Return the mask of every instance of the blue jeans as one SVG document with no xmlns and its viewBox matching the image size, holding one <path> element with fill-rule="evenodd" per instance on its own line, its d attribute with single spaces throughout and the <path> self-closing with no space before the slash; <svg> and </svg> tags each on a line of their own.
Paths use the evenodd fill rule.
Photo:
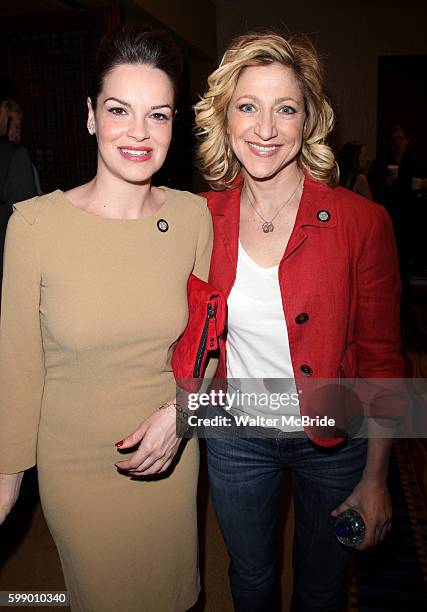
<svg viewBox="0 0 427 612">
<path fill-rule="evenodd" d="M 292 604 L 292 612 L 338 612 L 345 608 L 346 602 L 345 584 L 346 566 L 351 550 L 340 544 L 334 534 L 334 520 L 330 515 L 330 511 L 346 499 L 360 479 L 365 464 L 367 443 L 366 439 L 353 439 L 340 449 L 326 450 L 316 448 L 305 437 L 286 437 L 278 430 L 275 438 L 258 438 L 228 437 L 207 439 L 209 477 L 214 507 L 230 557 L 229 578 L 236 612 L 280 612 L 280 587 L 278 567 L 279 511 L 285 467 L 290 469 L 293 489 L 295 522 L 293 557 L 294 581 Z"/>
</svg>

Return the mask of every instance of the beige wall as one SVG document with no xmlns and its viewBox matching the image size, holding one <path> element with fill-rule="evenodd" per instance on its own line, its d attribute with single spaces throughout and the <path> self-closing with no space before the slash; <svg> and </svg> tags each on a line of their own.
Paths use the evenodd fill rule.
<svg viewBox="0 0 427 612">
<path fill-rule="evenodd" d="M 377 102 L 377 57 L 384 55 L 427 54 L 427 3 L 422 0 L 362 0 L 355 2 L 344 0 L 308 0 L 296 2 L 285 2 L 281 0 L 216 0 L 218 48 L 221 52 L 233 36 L 255 27 L 278 27 L 292 32 L 303 31 L 310 35 L 326 64 L 328 91 L 337 114 L 337 125 L 334 141 L 337 146 L 349 139 L 357 139 L 367 143 L 370 153 L 375 155 Z M 406 92 L 396 92 L 396 107 L 400 98 Z"/>
</svg>

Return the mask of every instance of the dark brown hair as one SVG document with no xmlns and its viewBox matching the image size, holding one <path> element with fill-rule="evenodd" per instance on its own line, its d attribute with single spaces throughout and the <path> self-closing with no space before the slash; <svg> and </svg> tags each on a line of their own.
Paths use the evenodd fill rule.
<svg viewBox="0 0 427 612">
<path fill-rule="evenodd" d="M 183 65 L 182 54 L 172 38 L 167 32 L 155 29 L 151 26 L 134 23 L 127 23 L 113 30 L 101 40 L 95 60 L 93 69 L 90 96 L 93 108 L 96 108 L 97 99 L 102 89 L 105 76 L 116 67 L 122 64 L 145 64 L 161 70 L 167 74 L 173 86 L 174 92 L 176 98 Z"/>
</svg>

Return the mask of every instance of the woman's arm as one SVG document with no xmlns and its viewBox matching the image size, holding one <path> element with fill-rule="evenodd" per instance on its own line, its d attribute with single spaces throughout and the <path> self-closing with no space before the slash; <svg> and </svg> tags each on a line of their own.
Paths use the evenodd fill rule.
<svg viewBox="0 0 427 612">
<path fill-rule="evenodd" d="M 357 270 L 357 293 L 358 297 L 355 336 L 360 376 L 367 378 L 399 378 L 403 376 L 403 363 L 400 351 L 400 318 L 399 314 L 400 284 L 397 257 L 391 222 L 383 207 L 377 207 L 368 229 L 365 242 L 361 247 Z M 382 403 L 377 395 L 370 407 L 371 411 L 370 416 L 378 418 L 378 423 L 371 417 L 368 422 L 368 447 L 366 463 L 361 480 L 347 499 L 332 512 L 333 517 L 351 507 L 358 509 L 364 518 L 367 529 L 364 542 L 356 548 L 363 550 L 385 538 L 391 524 L 391 507 L 387 484 L 388 465 L 392 441 L 392 428 L 388 438 L 380 426 L 383 418 L 399 416 L 396 410 L 402 405 L 387 399 Z M 381 409 L 381 414 L 375 412 L 375 404 Z M 385 413 L 388 406 L 389 413 Z"/>
<path fill-rule="evenodd" d="M 391 528 L 392 510 L 387 484 L 388 465 L 392 442 L 392 438 L 377 438 L 369 437 L 367 456 L 364 472 L 361 479 L 351 494 L 345 501 L 332 511 L 331 515 L 335 517 L 346 510 L 352 508 L 358 510 L 364 519 L 366 531 L 363 543 L 357 546 L 357 550 L 364 550 L 371 546 L 376 544 L 383 540 Z"/>
<path fill-rule="evenodd" d="M 130 476 L 145 476 L 164 472 L 170 465 L 182 440 L 176 436 L 176 415 L 175 408 L 171 405 L 165 410 L 159 410 L 143 421 L 134 433 L 116 443 L 119 450 L 131 448 L 140 442 L 138 450 L 128 459 L 116 462 L 117 469 L 126 473 Z M 204 206 L 200 222 L 193 273 L 203 280 L 207 280 L 208 276 L 213 240 L 213 230 L 211 217 L 208 208 Z"/>
<path fill-rule="evenodd" d="M 37 221 L 33 224 L 16 211 L 11 217 L 6 234 L 0 327 L 0 473 L 16 473 L 27 469 L 35 465 L 38 429 L 45 373 L 39 310 L 40 300 L 40 269 L 35 237 L 35 228 Z M 32 203 L 19 205 L 31 207 Z"/>
<path fill-rule="evenodd" d="M 34 228 L 19 212 L 15 212 L 10 219 L 6 235 L 2 299 L 0 325 L 0 524 L 17 500 L 24 470 L 35 465 L 38 428 L 44 380 L 44 356 L 42 346 L 39 312 L 40 294 L 40 273 L 38 255 L 35 245 Z"/>
</svg>

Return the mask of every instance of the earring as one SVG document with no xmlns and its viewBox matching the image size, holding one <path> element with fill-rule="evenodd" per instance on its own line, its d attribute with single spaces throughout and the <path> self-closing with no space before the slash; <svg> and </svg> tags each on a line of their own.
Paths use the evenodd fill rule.
<svg viewBox="0 0 427 612">
<path fill-rule="evenodd" d="M 92 127 L 88 127 L 88 131 L 91 136 L 94 135 L 95 132 L 93 128 Z"/>
</svg>

